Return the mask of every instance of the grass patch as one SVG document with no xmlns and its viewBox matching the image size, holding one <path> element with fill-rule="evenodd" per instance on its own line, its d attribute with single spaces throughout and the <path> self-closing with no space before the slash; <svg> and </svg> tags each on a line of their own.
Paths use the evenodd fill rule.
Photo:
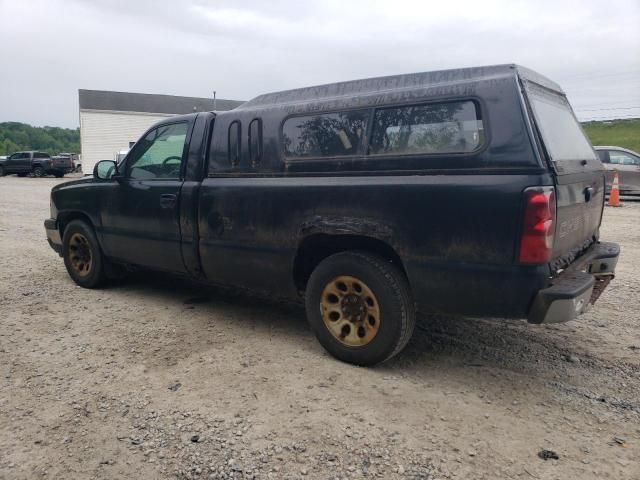
<svg viewBox="0 0 640 480">
<path fill-rule="evenodd" d="M 593 145 L 605 145 L 618 146 L 630 149 L 636 152 L 640 152 L 640 119 L 634 119 L 632 120 L 622 120 L 602 122 L 585 122 L 582 125 L 590 140 Z"/>
</svg>

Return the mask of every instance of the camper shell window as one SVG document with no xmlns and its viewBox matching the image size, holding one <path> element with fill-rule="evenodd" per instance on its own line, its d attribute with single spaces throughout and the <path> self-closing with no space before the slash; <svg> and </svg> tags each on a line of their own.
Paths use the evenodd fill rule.
<svg viewBox="0 0 640 480">
<path fill-rule="evenodd" d="M 282 129 L 282 138 L 285 157 L 290 158 L 321 157 L 350 156 L 360 154 L 362 141 L 366 134 L 367 122 L 369 115 L 369 110 L 355 110 L 344 112 L 326 113 L 314 115 L 291 117 L 285 120 Z"/>
<path fill-rule="evenodd" d="M 228 136 L 228 159 L 231 166 L 238 166 L 240 162 L 241 144 L 241 122 L 236 120 L 231 123 L 229 127 Z"/>
<path fill-rule="evenodd" d="M 368 153 L 373 155 L 384 154 L 402 155 L 409 154 L 439 154 L 468 153 L 478 150 L 484 141 L 484 129 L 480 111 L 474 101 L 457 101 L 424 105 L 412 105 L 379 109 L 375 111 L 371 139 Z"/>
</svg>

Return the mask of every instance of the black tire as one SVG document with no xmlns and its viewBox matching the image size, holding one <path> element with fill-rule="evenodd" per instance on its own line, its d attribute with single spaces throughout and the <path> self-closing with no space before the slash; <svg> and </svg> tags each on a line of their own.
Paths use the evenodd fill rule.
<svg viewBox="0 0 640 480">
<path fill-rule="evenodd" d="M 60 178 L 64 177 L 64 173 L 56 173 L 55 176 L 56 178 Z"/>
<path fill-rule="evenodd" d="M 33 175 L 36 177 L 44 177 L 45 173 L 45 172 L 44 168 L 40 166 L 37 166 L 33 168 Z"/>
<path fill-rule="evenodd" d="M 18 173 L 17 176 L 22 178 L 27 176 L 27 173 Z"/>
<path fill-rule="evenodd" d="M 305 297 L 307 318 L 321 345 L 337 359 L 350 363 L 363 366 L 370 366 L 386 361 L 398 353 L 405 347 L 412 335 L 415 324 L 415 306 L 406 277 L 399 268 L 384 258 L 364 252 L 356 251 L 346 251 L 331 256 L 322 261 L 313 272 L 308 282 Z M 321 302 L 327 302 L 322 296 L 334 285 L 340 285 L 340 277 L 357 279 L 352 284 L 362 283 L 367 291 L 371 292 L 377 302 L 377 319 L 372 320 L 372 325 L 377 325 L 377 332 L 366 344 L 356 346 L 346 344 L 348 337 L 342 337 L 344 331 L 340 334 L 342 341 L 329 329 L 331 315 Z M 334 307 L 342 311 L 339 323 L 357 327 L 357 335 L 364 331 L 364 321 L 362 316 L 371 319 L 369 307 L 363 304 L 365 309 L 360 317 L 348 316 L 344 308 L 347 296 L 359 296 L 354 290 L 337 300 Z M 346 321 L 350 318 L 360 319 L 352 324 Z M 371 299 L 370 307 L 375 303 L 372 299 L 366 298 L 368 304 Z"/>
<path fill-rule="evenodd" d="M 0 166 L 0 177 L 5 176 L 6 174 L 5 170 L 3 166 Z"/>
<path fill-rule="evenodd" d="M 106 278 L 104 267 L 104 259 L 98 242 L 92 227 L 83 221 L 79 220 L 74 220 L 69 223 L 64 230 L 63 239 L 63 255 L 65 266 L 70 276 L 74 281 L 78 285 L 85 288 L 96 288 L 102 285 Z M 90 254 L 90 260 L 83 262 L 78 260 L 84 252 L 85 247 Z M 82 269 L 79 265 L 85 265 Z M 79 247 L 83 250 L 81 253 Z"/>
</svg>

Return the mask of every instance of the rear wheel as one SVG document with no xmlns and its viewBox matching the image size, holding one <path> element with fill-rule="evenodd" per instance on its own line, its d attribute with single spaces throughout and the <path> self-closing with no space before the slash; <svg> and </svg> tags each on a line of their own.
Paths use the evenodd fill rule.
<svg viewBox="0 0 640 480">
<path fill-rule="evenodd" d="M 80 220 L 74 220 L 65 228 L 63 238 L 63 255 L 66 268 L 70 276 L 74 281 L 78 285 L 85 288 L 95 288 L 101 285 L 105 281 L 104 262 L 100 248 L 92 228 L 84 222 Z"/>
<path fill-rule="evenodd" d="M 18 173 L 17 176 L 19 177 L 23 177 L 27 176 L 27 173 Z"/>
<path fill-rule="evenodd" d="M 61 178 L 64 177 L 64 173 L 55 173 L 55 177 L 57 178 Z"/>
<path fill-rule="evenodd" d="M 415 307 L 406 278 L 398 268 L 386 259 L 365 252 L 349 251 L 332 255 L 321 262 L 312 274 L 307 285 L 306 300 L 307 317 L 319 341 L 327 351 L 340 360 L 358 365 L 371 366 L 389 359 L 403 349 L 412 335 L 415 323 Z"/>
<path fill-rule="evenodd" d="M 33 169 L 33 173 L 35 177 L 43 177 L 45 174 L 44 168 L 41 167 L 41 166 L 37 166 Z"/>
</svg>

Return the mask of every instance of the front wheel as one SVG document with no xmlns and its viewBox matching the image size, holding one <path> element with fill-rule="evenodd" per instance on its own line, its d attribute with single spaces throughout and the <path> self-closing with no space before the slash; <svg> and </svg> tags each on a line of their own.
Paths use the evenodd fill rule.
<svg viewBox="0 0 640 480">
<path fill-rule="evenodd" d="M 43 177 L 45 174 L 45 170 L 41 166 L 37 166 L 33 169 L 33 173 L 35 177 Z"/>
<path fill-rule="evenodd" d="M 65 228 L 63 238 L 63 254 L 65 266 L 70 276 L 74 281 L 78 285 L 85 288 L 97 288 L 103 283 L 106 277 L 104 270 L 104 262 L 101 250 L 92 228 L 84 222 L 79 220 L 74 220 Z"/>
<path fill-rule="evenodd" d="M 5 170 L 3 166 L 0 166 L 0 177 L 5 176 L 6 174 Z"/>
<path fill-rule="evenodd" d="M 305 297 L 307 318 L 320 343 L 327 351 L 340 360 L 358 365 L 369 366 L 385 361 L 400 352 L 407 344 L 413 332 L 415 323 L 415 307 L 407 280 L 399 268 L 386 259 L 365 252 L 347 251 L 330 256 L 321 262 L 313 272 L 309 280 Z"/>
</svg>

